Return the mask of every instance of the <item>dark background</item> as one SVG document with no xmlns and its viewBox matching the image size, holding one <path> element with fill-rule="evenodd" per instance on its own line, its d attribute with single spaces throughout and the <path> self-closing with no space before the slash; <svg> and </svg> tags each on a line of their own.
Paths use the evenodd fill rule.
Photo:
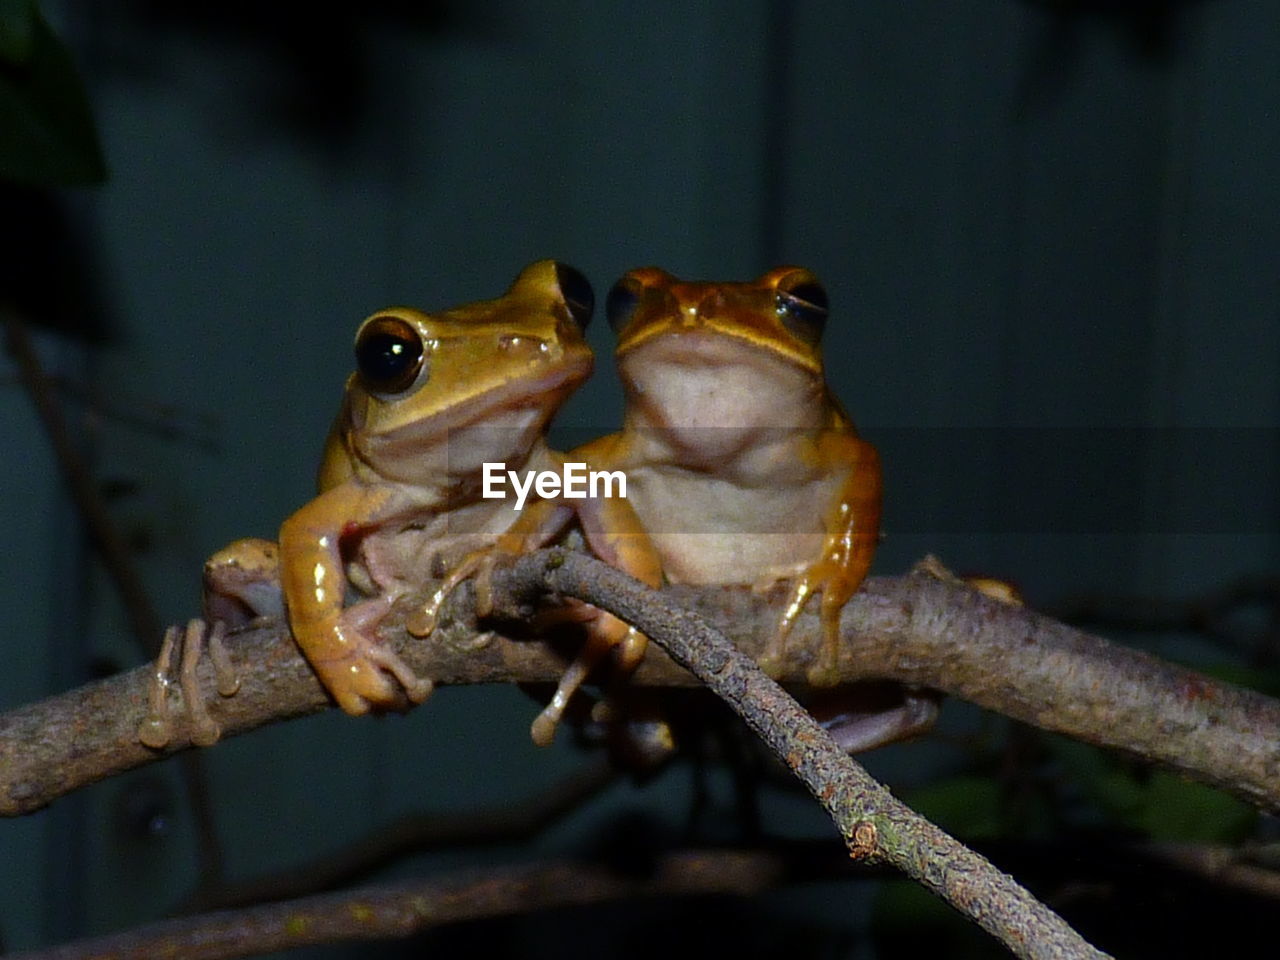
<svg viewBox="0 0 1280 960">
<path fill-rule="evenodd" d="M 746 279 L 782 261 L 806 265 L 825 279 L 834 309 L 826 352 L 832 385 L 886 462 L 886 536 L 874 570 L 898 574 L 929 550 L 958 570 L 1006 576 L 1049 610 L 1095 594 L 1187 598 L 1276 567 L 1280 415 L 1280 6 L 1270 0 L 1093 3 L 1064 0 L 901 0 L 662 3 L 363 3 L 323 14 L 313 5 L 64 1 L 43 8 L 77 57 L 111 172 L 105 185 L 14 202 L 6 222 L 10 264 L 49 367 L 65 379 L 72 418 L 165 621 L 196 613 L 201 560 L 235 536 L 267 535 L 310 495 L 318 454 L 350 366 L 350 340 L 359 319 L 392 302 L 432 309 L 498 294 L 527 262 L 551 255 L 579 266 L 602 294 L 625 269 L 650 263 L 689 278 Z M 255 733 L 205 752 L 229 871 L 241 876 L 328 851 L 402 811 L 516 803 L 582 762 L 566 744 L 537 752 L 525 733 L 536 707 L 512 690 L 444 690 L 409 717 L 374 721 L 325 716 Z M 14 948 L 132 924 L 164 911 L 191 882 L 192 839 L 172 764 L 118 778 L 2 829 L 3 937 Z M 33 414 L 6 365 L 0 427 L 0 491 L 8 505 L 4 581 L 10 618 L 0 706 L 11 707 L 141 660 L 114 595 L 85 542 Z M 616 428 L 621 408 L 606 324 L 596 323 L 597 375 L 568 405 L 556 434 L 569 442 Z M 622 786 L 538 846 L 548 852 L 626 808 L 679 822 L 691 785 L 678 774 L 641 791 Z M 853 955 L 866 892 L 842 885 L 828 895 L 783 899 L 790 922 L 813 915 L 842 933 L 829 955 Z M 927 783 L 936 743 L 877 753 L 870 764 L 899 790 Z M 830 835 L 806 802 L 780 799 L 764 813 L 789 830 Z M 1133 640 L 1199 663 L 1215 653 L 1178 634 Z M 128 810 L 165 813 L 143 830 Z M 953 704 L 960 728 L 988 729 Z"/>
</svg>

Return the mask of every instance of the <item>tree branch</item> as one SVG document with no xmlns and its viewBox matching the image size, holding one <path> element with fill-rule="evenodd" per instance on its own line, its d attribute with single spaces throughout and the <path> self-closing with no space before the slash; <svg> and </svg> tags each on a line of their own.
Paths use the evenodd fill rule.
<svg viewBox="0 0 1280 960">
<path fill-rule="evenodd" d="M 161 921 L 135 930 L 12 956 L 7 960 L 93 960 L 105 957 L 182 957 L 186 960 L 220 960 L 319 944 L 399 938 L 451 923 L 558 907 L 660 895 L 679 896 L 714 894 L 752 895 L 780 881 L 785 872 L 779 859 L 766 853 L 676 853 L 661 857 L 644 876 L 625 875 L 598 864 L 575 862 L 526 865 L 466 872 L 447 877 L 306 898 L 232 911 L 221 911 Z"/>
<path fill-rule="evenodd" d="M 794 772 L 833 819 L 854 859 L 889 863 L 943 899 L 1001 941 L 1015 955 L 1026 958 L 1106 957 L 1086 942 L 1059 917 L 1003 872 L 898 801 L 837 745 L 830 735 L 746 654 L 697 615 L 667 602 L 632 578 L 583 554 L 557 548 L 518 558 L 494 595 L 498 609 L 520 613 L 523 597 L 561 593 L 587 601 L 636 626 L 716 694 L 726 701 Z"/>
<path fill-rule="evenodd" d="M 51 381 L 44 369 L 23 319 L 6 311 L 0 317 L 4 321 L 7 347 L 18 365 L 22 379 L 45 430 L 53 454 L 71 496 L 119 596 L 139 649 L 152 656 L 158 651 L 162 632 L 159 621 L 133 557 L 112 519 L 93 477 L 75 444 Z M 189 806 L 196 829 L 202 882 L 215 883 L 222 877 L 223 860 L 213 810 L 209 800 L 208 777 L 199 754 L 187 754 L 180 761 Z"/>
<path fill-rule="evenodd" d="M 1081 632 L 1026 609 L 1001 604 L 965 587 L 920 574 L 897 578 L 871 578 L 845 609 L 840 673 L 848 681 L 880 677 L 935 688 L 1035 726 L 1103 746 L 1121 749 L 1221 788 L 1272 812 L 1280 811 L 1280 703 Z M 136 728 L 146 712 L 151 667 L 144 666 L 0 715 L 0 815 L 17 815 L 33 811 L 72 790 L 189 747 L 189 730 L 179 717 L 174 742 L 164 751 L 150 750 L 137 741 Z M 554 682 L 566 658 L 545 644 L 498 636 L 478 647 L 471 590 L 463 589 L 451 600 L 430 643 L 418 642 L 403 630 L 403 618 L 414 606 L 405 604 L 383 624 L 383 637 L 421 674 L 443 683 Z M 243 681 L 239 693 L 225 700 L 217 695 L 211 665 L 202 663 L 200 677 L 211 709 L 227 736 L 327 708 L 330 702 L 285 630 L 277 624 L 237 632 L 226 642 Z M 749 656 L 758 656 L 776 624 L 781 605 L 736 588 L 669 588 L 660 595 L 710 620 Z M 816 617 L 806 614 L 796 623 L 779 679 L 800 685 L 821 641 Z M 658 649 L 652 649 L 633 679 L 637 684 L 686 687 L 697 682 Z M 494 584 L 500 587 L 511 574 L 499 571 Z"/>
<path fill-rule="evenodd" d="M 899 802 L 838 747 L 834 740 L 748 656 L 696 615 L 669 604 L 635 580 L 587 556 L 560 548 L 520 558 L 496 588 L 497 609 L 523 616 L 522 599 L 549 593 L 573 596 L 608 610 L 639 627 L 675 660 L 731 705 L 802 781 L 835 822 L 854 860 L 889 863 L 936 894 L 990 932 L 1019 957 L 1048 959 L 1105 957 L 1007 875 Z M 186 955 L 228 956 L 248 945 L 256 951 L 306 943 L 326 942 L 351 933 L 351 914 L 376 935 L 401 935 L 414 931 L 423 911 L 397 895 L 387 904 L 372 890 L 355 905 L 346 897 L 339 904 L 327 898 L 243 911 L 230 923 L 216 923 L 199 934 L 198 943 L 215 946 L 212 955 L 183 950 Z M 140 946 L 127 938 L 90 945 L 97 951 L 133 952 Z M 166 937 L 185 928 L 162 926 L 152 941 L 163 950 L 173 943 Z M 502 903 L 525 905 L 520 890 L 503 890 Z M 609 886 L 607 876 L 588 884 L 591 900 Z M 538 887 L 523 886 L 536 900 Z M 472 892 L 475 903 L 486 899 Z M 573 878 L 582 889 L 582 876 Z"/>
</svg>

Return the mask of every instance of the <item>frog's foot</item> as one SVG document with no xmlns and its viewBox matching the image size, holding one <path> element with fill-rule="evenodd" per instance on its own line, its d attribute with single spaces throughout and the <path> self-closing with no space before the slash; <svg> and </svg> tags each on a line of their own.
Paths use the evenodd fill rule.
<svg viewBox="0 0 1280 960">
<path fill-rule="evenodd" d="M 809 710 L 846 753 L 852 754 L 866 751 L 915 736 L 933 727 L 939 713 L 941 694 L 925 689 L 873 682 L 855 684 L 837 689 L 808 706 Z"/>
<path fill-rule="evenodd" d="M 931 553 L 926 555 L 912 566 L 911 575 L 926 575 L 945 582 L 960 584 L 964 581 L 955 574 L 935 555 Z"/>
<path fill-rule="evenodd" d="M 580 688 L 596 665 L 610 650 L 617 649 L 620 668 L 629 674 L 639 664 L 647 646 L 647 636 L 609 614 L 599 612 L 588 627 L 588 635 L 581 650 L 562 676 L 550 701 L 531 724 L 531 738 L 537 746 L 548 746 L 553 742 L 558 725 L 574 694 Z"/>
<path fill-rule="evenodd" d="M 607 697 L 592 705 L 589 724 L 584 727 L 587 743 L 607 747 L 612 760 L 621 768 L 642 776 L 655 772 L 674 756 L 678 748 L 676 737 L 666 709 L 648 698 L 638 704 L 633 697 Z"/>
<path fill-rule="evenodd" d="M 787 641 L 796 620 L 806 604 L 812 588 L 802 576 L 792 586 L 785 608 L 772 637 L 767 643 L 758 660 L 759 665 L 768 675 L 775 676 L 781 671 L 785 661 Z M 756 588 L 759 593 L 771 588 L 773 586 L 765 587 L 758 583 Z"/>
<path fill-rule="evenodd" d="M 312 662 L 322 683 L 340 707 L 349 715 L 362 715 L 377 709 L 398 709 L 403 707 L 405 698 L 415 705 L 424 702 L 434 689 L 433 681 L 420 677 L 394 652 L 378 643 L 370 643 L 360 651 L 337 659 Z"/>
<path fill-rule="evenodd" d="M 423 703 L 434 689 L 434 681 L 420 677 L 389 647 L 370 635 L 371 628 L 385 615 L 396 599 L 393 593 L 349 608 L 343 612 L 339 627 L 343 652 L 336 656 L 307 656 L 323 685 L 342 709 L 350 715 L 361 715 L 375 709 L 400 709 L 406 698 L 413 704 Z"/>
<path fill-rule="evenodd" d="M 790 583 L 803 576 L 809 568 L 809 563 L 800 562 L 792 564 L 770 566 L 751 585 L 752 593 L 758 596 L 770 593 L 781 583 Z"/>
<path fill-rule="evenodd" d="M 828 686 L 839 682 L 840 620 L 842 609 L 849 596 L 843 569 L 833 563 L 821 562 L 810 566 L 793 581 L 790 593 L 774 635 L 767 645 L 759 660 L 761 668 L 773 675 L 780 671 L 785 660 L 787 640 L 797 620 L 814 593 L 821 593 L 820 616 L 823 638 L 822 647 L 817 658 L 807 673 L 808 682 L 816 686 Z"/>
<path fill-rule="evenodd" d="M 965 585 L 993 599 L 1011 606 L 1023 606 L 1022 594 L 1014 584 L 997 578 L 985 576 L 957 576 L 933 554 L 927 554 L 924 558 L 917 562 L 911 571 L 913 575 L 926 575 L 948 583 Z"/>
<path fill-rule="evenodd" d="M 807 602 L 811 588 L 806 584 L 805 577 L 811 565 L 803 562 L 769 567 L 754 581 L 751 588 L 754 595 L 761 596 L 771 593 L 781 585 L 787 585 L 789 589 L 788 602 L 773 636 L 767 644 L 759 659 L 758 663 L 764 671 L 774 677 L 781 669 L 785 658 L 787 639 L 797 618 Z"/>
<path fill-rule="evenodd" d="M 148 692 L 148 713 L 137 729 L 137 737 L 145 746 L 160 750 L 172 741 L 174 733 L 174 717 L 170 699 L 170 690 L 173 685 L 172 666 L 175 647 L 182 642 L 182 652 L 177 681 L 190 720 L 191 742 L 199 746 L 210 746 L 220 739 L 221 729 L 210 713 L 199 685 L 196 671 L 206 645 L 213 664 L 218 692 L 225 697 L 234 695 L 239 688 L 239 682 L 223 644 L 225 625 L 217 620 L 210 628 L 202 619 L 192 619 L 184 629 L 173 625 L 166 630 Z"/>
<path fill-rule="evenodd" d="M 410 616 L 406 622 L 406 630 L 415 637 L 426 637 L 434 631 L 437 625 L 440 612 L 447 598 L 467 579 L 476 576 L 476 612 L 479 617 L 487 616 L 492 610 L 492 590 L 490 580 L 492 571 L 500 556 L 491 549 L 481 549 L 468 554 L 447 573 L 422 608 Z"/>
</svg>

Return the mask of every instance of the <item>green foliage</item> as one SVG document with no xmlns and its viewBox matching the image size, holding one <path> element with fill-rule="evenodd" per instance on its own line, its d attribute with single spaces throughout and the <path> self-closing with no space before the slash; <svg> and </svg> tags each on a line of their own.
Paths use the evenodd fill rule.
<svg viewBox="0 0 1280 960">
<path fill-rule="evenodd" d="M 0 0 L 0 180 L 42 186 L 86 185 L 101 182 L 107 173 L 86 94 L 70 54 L 48 25 L 33 0 Z"/>
<path fill-rule="evenodd" d="M 1064 769 L 1066 780 L 1079 786 L 1113 823 L 1152 840 L 1231 844 L 1244 839 L 1252 830 L 1258 813 L 1249 805 L 1209 786 L 1189 781 L 1171 772 L 1147 768 L 1075 741 L 1055 737 L 1050 739 L 1053 754 Z"/>
<path fill-rule="evenodd" d="M 993 779 L 976 776 L 955 776 L 912 790 L 906 800 L 916 811 L 953 834 L 962 837 L 968 842 L 997 838 L 1006 833 L 999 785 Z"/>
<path fill-rule="evenodd" d="M 1195 668 L 1218 680 L 1237 686 L 1263 693 L 1273 697 L 1280 697 L 1280 672 L 1275 669 L 1263 669 L 1235 664 L 1222 663 L 1207 667 L 1199 665 Z"/>
</svg>

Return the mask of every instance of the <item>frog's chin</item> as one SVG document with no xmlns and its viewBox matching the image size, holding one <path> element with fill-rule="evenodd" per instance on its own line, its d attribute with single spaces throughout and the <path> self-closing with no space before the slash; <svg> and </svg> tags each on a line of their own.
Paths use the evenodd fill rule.
<svg viewBox="0 0 1280 960">
<path fill-rule="evenodd" d="M 675 362 L 651 362 L 624 369 L 623 376 L 628 391 L 629 429 L 657 429 L 692 447 L 735 445 L 744 437 L 763 431 L 809 431 L 822 424 L 824 383 L 788 364 L 763 362 L 739 353 L 729 362 L 710 364 Z"/>
</svg>

